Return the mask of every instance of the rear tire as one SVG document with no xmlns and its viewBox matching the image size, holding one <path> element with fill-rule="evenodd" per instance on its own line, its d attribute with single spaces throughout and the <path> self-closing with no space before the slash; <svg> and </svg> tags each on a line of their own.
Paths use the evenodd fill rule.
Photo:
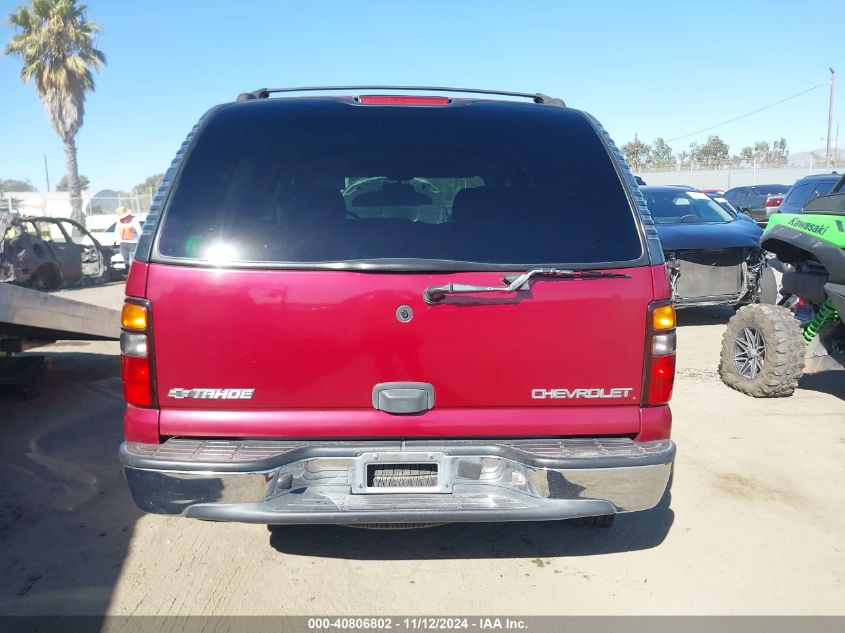
<svg viewBox="0 0 845 633">
<path fill-rule="evenodd" d="M 578 518 L 574 520 L 574 523 L 579 526 L 595 528 L 610 528 L 614 523 L 616 514 L 612 514 L 610 515 L 606 515 L 583 517 Z"/>
<path fill-rule="evenodd" d="M 85 285 L 100 285 L 110 280 L 111 274 L 111 270 L 110 263 L 101 249 L 91 246 L 83 255 L 83 268 L 82 283 Z M 85 261 L 86 256 L 90 260 L 96 257 L 98 261 L 94 273 L 89 270 L 94 267 L 94 261 Z M 86 267 L 90 272 L 86 273 Z"/>
<path fill-rule="evenodd" d="M 778 302 L 779 295 L 776 278 L 773 269 L 767 266 L 763 270 L 759 282 L 759 294 L 758 303 L 765 304 L 774 305 Z"/>
<path fill-rule="evenodd" d="M 425 468 L 404 466 L 400 464 L 389 464 L 375 467 L 371 479 L 367 484 L 372 487 L 403 487 L 412 488 L 437 486 L 438 480 L 437 472 L 432 468 Z M 427 528 L 443 525 L 443 523 L 366 523 L 362 524 L 347 524 L 348 527 L 371 529 L 392 530 Z"/>
<path fill-rule="evenodd" d="M 49 265 L 41 265 L 32 275 L 26 284 L 32 288 L 39 291 L 48 291 L 58 289 L 61 284 L 61 277 L 57 269 Z"/>
<path fill-rule="evenodd" d="M 438 482 L 438 475 L 432 464 L 432 468 L 409 467 L 398 464 L 391 464 L 382 466 L 374 467 L 372 480 L 367 484 L 371 487 L 435 487 Z"/>
<path fill-rule="evenodd" d="M 786 397 L 793 393 L 803 372 L 805 345 L 800 325 L 788 309 L 769 304 L 753 304 L 742 308 L 730 319 L 722 341 L 721 360 L 719 370 L 721 378 L 726 385 L 740 392 L 753 397 Z"/>
<path fill-rule="evenodd" d="M 419 529 L 435 527 L 445 525 L 445 523 L 363 523 L 359 524 L 342 524 L 346 527 L 361 529 L 378 530 L 400 530 Z"/>
</svg>

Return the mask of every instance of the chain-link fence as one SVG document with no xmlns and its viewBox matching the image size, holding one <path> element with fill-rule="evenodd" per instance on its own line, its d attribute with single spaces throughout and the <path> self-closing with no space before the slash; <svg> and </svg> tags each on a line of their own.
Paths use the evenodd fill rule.
<svg viewBox="0 0 845 633">
<path fill-rule="evenodd" d="M 734 187 L 762 184 L 780 184 L 791 186 L 795 181 L 808 175 L 831 173 L 832 168 L 782 167 L 774 168 L 728 168 L 716 170 L 680 170 L 646 171 L 636 172 L 648 185 L 687 185 L 701 189 L 706 189 L 710 188 L 727 190 Z"/>
<path fill-rule="evenodd" d="M 95 193 L 82 191 L 82 206 L 88 230 L 104 230 L 116 220 L 117 209 L 121 207 L 129 208 L 134 214 L 144 216 L 148 211 L 155 192 L 152 188 L 147 191 L 136 191 L 128 194 L 106 189 Z M 72 209 L 68 192 L 41 193 L 37 192 L 7 192 L 0 194 L 0 207 L 28 216 L 64 217 L 71 218 Z"/>
</svg>

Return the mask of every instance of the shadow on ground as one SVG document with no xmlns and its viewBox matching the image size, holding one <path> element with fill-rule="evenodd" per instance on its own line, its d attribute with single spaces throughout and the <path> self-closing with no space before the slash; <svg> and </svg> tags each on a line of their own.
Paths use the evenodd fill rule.
<svg viewBox="0 0 845 633">
<path fill-rule="evenodd" d="M 826 371 L 813 374 L 805 374 L 801 379 L 799 383 L 799 388 L 803 390 L 812 391 L 829 394 L 845 401 L 845 371 Z"/>
<path fill-rule="evenodd" d="M 122 435 L 121 421 L 123 408 L 118 359 L 114 354 L 49 351 L 54 367 L 43 384 L 40 397 L 21 402 L 9 394 L 0 394 L 0 615 L 53 614 L 80 614 L 101 615 L 107 610 L 139 514 L 123 482 L 117 454 Z"/>
<path fill-rule="evenodd" d="M 387 530 L 354 528 L 343 526 L 270 526 L 270 543 L 279 553 L 359 560 L 414 560 L 573 557 L 651 549 L 661 544 L 668 534 L 674 521 L 674 514 L 670 507 L 671 494 L 668 489 L 658 506 L 649 511 L 619 515 L 611 528 L 589 528 L 566 521 L 541 522 L 453 524 L 409 530 Z"/>
</svg>

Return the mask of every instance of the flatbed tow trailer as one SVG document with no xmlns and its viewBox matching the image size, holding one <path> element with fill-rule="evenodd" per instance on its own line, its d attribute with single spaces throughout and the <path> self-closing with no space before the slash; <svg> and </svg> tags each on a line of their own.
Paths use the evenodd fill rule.
<svg viewBox="0 0 845 633">
<path fill-rule="evenodd" d="M 16 388 L 19 397 L 26 399 L 38 396 L 40 381 L 47 371 L 47 358 L 42 355 L 17 355 L 26 350 L 49 344 L 59 340 L 120 340 L 120 315 L 117 311 L 6 283 L 0 283 L 0 385 L 10 385 Z"/>
</svg>

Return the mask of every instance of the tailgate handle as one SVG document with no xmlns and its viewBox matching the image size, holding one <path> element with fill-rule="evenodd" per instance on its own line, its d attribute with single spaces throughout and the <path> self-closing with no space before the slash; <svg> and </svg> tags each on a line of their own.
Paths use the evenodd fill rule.
<svg viewBox="0 0 845 633">
<path fill-rule="evenodd" d="M 423 412 L 432 409 L 434 405 L 434 389 L 432 384 L 419 382 L 388 382 L 375 384 L 372 394 L 372 403 L 374 408 L 392 414 L 410 414 Z"/>
</svg>

